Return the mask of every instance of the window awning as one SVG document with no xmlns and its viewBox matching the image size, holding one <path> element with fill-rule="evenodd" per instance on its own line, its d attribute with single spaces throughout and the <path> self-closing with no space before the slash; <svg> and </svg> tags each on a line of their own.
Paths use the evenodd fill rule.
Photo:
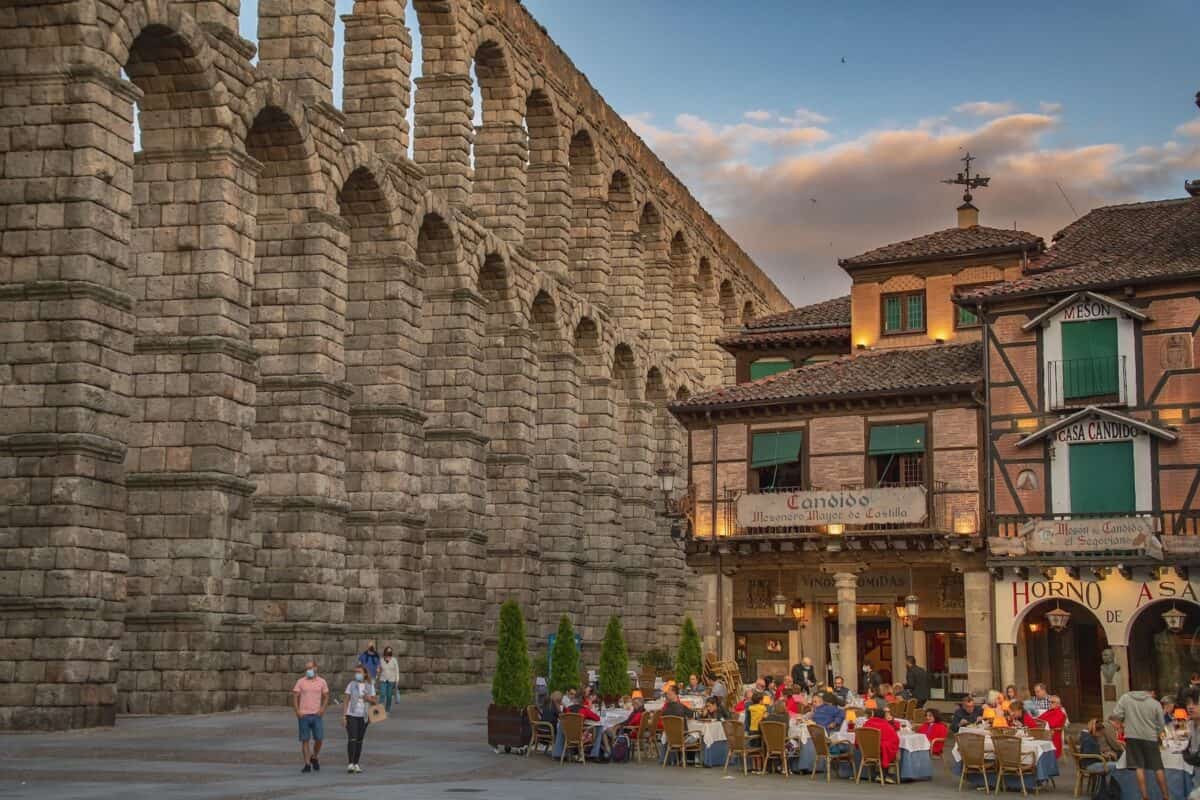
<svg viewBox="0 0 1200 800">
<path fill-rule="evenodd" d="M 924 452 L 926 440 L 924 422 L 898 425 L 877 426 L 870 429 L 869 455 L 881 455 L 918 452 Z"/>
<path fill-rule="evenodd" d="M 752 445 L 751 468 L 760 468 L 798 461 L 803 439 L 803 431 L 788 431 L 753 434 Z"/>
<path fill-rule="evenodd" d="M 750 366 L 750 379 L 755 380 L 785 371 L 795 368 L 793 364 L 790 360 L 781 359 L 777 360 L 764 360 L 754 361 Z"/>
</svg>

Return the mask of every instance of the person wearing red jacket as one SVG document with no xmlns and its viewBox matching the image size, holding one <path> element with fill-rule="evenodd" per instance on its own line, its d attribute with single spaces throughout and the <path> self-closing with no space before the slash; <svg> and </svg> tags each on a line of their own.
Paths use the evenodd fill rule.
<svg viewBox="0 0 1200 800">
<path fill-rule="evenodd" d="M 1052 738 L 1057 758 L 1061 758 L 1063 746 L 1063 730 L 1068 722 L 1068 717 L 1062 706 L 1060 697 L 1056 695 L 1050 695 L 1050 707 L 1039 716 L 1037 720 L 1052 730 Z"/>
<path fill-rule="evenodd" d="M 874 729 L 880 731 L 880 750 L 882 766 L 885 772 L 898 757 L 900 746 L 898 734 L 895 728 L 885 717 L 884 709 L 875 709 L 870 719 L 863 723 L 861 727 Z M 893 782 L 889 777 L 888 781 Z"/>
<path fill-rule="evenodd" d="M 931 741 L 931 752 L 935 755 L 942 755 L 945 741 L 949 734 L 949 729 L 941 720 L 939 712 L 934 709 L 925 709 L 925 722 L 917 728 L 917 732 L 925 735 Z"/>
</svg>

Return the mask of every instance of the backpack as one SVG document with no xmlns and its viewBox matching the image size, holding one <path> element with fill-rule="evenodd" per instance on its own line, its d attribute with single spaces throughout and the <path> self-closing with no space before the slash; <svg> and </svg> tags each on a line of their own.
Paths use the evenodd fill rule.
<svg viewBox="0 0 1200 800">
<path fill-rule="evenodd" d="M 611 758 L 611 762 L 616 763 L 621 763 L 628 762 L 631 754 L 631 743 L 629 737 L 624 734 L 617 736 L 612 747 Z"/>
</svg>

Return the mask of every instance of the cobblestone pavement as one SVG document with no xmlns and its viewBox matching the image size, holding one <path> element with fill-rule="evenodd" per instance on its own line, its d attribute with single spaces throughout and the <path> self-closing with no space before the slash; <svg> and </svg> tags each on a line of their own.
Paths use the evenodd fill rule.
<svg viewBox="0 0 1200 800">
<path fill-rule="evenodd" d="M 405 695 L 390 720 L 371 727 L 366 738 L 361 775 L 345 773 L 345 740 L 337 707 L 327 713 L 327 739 L 320 774 L 301 774 L 294 719 L 289 711 L 260 709 L 247 712 L 182 717 L 121 717 L 115 729 L 48 734 L 0 734 L 0 797 L 47 800 L 92 799 L 214 800 L 228 798 L 333 798 L 392 797 L 419 800 L 460 796 L 490 800 L 570 798 L 574 800 L 725 800 L 732 792 L 759 800 L 792 797 L 837 798 L 906 795 L 913 799 L 960 796 L 941 763 L 934 782 L 886 788 L 835 781 L 831 785 L 807 777 L 722 775 L 720 770 L 665 768 L 647 764 L 609 765 L 557 765 L 544 756 L 496 755 L 486 744 L 486 687 L 461 687 Z M 1069 792 L 1070 776 L 1059 777 L 1059 793 Z"/>
</svg>

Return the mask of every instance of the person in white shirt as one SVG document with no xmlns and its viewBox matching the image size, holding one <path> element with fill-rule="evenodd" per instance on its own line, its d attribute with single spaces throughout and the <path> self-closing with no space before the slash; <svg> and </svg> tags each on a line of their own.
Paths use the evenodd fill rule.
<svg viewBox="0 0 1200 800">
<path fill-rule="evenodd" d="M 394 657 L 392 647 L 385 647 L 379 673 L 379 696 L 385 707 L 386 711 L 390 713 L 392 706 L 394 695 L 398 693 L 397 688 L 399 677 L 398 661 Z"/>
<path fill-rule="evenodd" d="M 361 663 L 355 667 L 354 679 L 347 685 L 345 692 L 346 701 L 343 722 L 348 738 L 347 744 L 348 760 L 347 773 L 361 773 L 359 762 L 361 757 L 363 742 L 368 724 L 368 706 L 378 703 L 373 685 L 365 667 Z"/>
</svg>

